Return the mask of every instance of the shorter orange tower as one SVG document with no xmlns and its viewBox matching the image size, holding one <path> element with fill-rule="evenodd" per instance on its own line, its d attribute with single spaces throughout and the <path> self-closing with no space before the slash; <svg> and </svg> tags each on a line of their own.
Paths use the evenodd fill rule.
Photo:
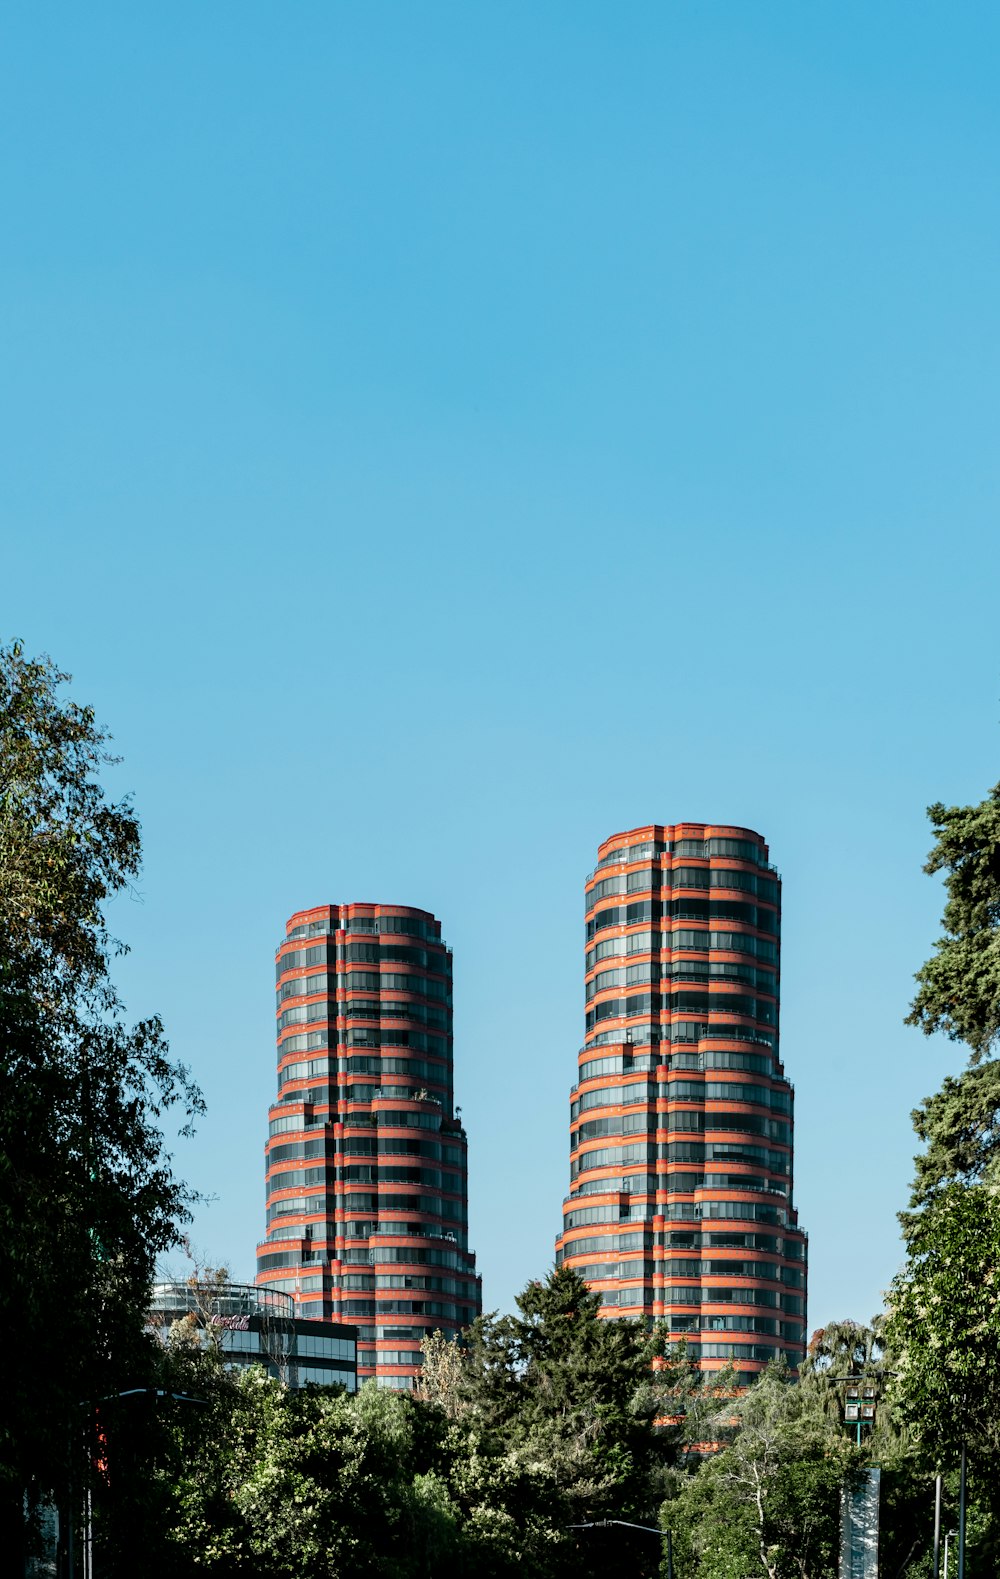
<svg viewBox="0 0 1000 1579">
<path fill-rule="evenodd" d="M 571 1174 L 556 1262 L 574 1267 L 602 1297 L 602 1315 L 662 1319 L 706 1371 L 733 1364 L 743 1383 L 779 1355 L 796 1369 L 805 1342 L 806 1242 L 793 1205 L 793 1093 L 779 1057 L 780 880 L 762 836 L 740 826 L 694 824 L 652 825 L 613 835 L 599 847 L 597 866 L 586 882 L 586 1032 L 570 1100 Z"/>
<path fill-rule="evenodd" d="M 433 914 L 409 907 L 360 903 L 319 907 L 292 915 L 276 957 L 278 1096 L 270 1108 L 266 1161 L 267 1231 L 258 1249 L 257 1283 L 293 1294 L 298 1314 L 357 1326 L 357 1380 L 377 1376 L 382 1385 L 409 1390 L 419 1370 L 421 1340 L 436 1328 L 453 1337 L 481 1311 L 481 1286 L 468 1245 L 466 1136 L 453 1103 L 452 960 Z"/>
</svg>

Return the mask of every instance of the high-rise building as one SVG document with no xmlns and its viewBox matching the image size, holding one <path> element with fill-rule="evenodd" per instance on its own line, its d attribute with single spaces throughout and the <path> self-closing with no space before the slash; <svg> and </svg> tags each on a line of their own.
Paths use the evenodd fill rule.
<svg viewBox="0 0 1000 1579">
<path fill-rule="evenodd" d="M 266 1161 L 267 1236 L 258 1248 L 257 1284 L 290 1292 L 300 1315 L 356 1325 L 358 1383 L 376 1374 L 383 1385 L 410 1389 L 420 1365 L 420 1341 L 434 1329 L 454 1336 L 481 1312 L 481 1287 L 468 1246 L 466 1136 L 453 1099 L 452 957 L 442 941 L 440 923 L 428 912 L 403 906 L 359 903 L 323 906 L 292 915 L 276 955 L 278 1096 L 270 1108 Z"/>
<path fill-rule="evenodd" d="M 602 1298 L 602 1315 L 663 1319 L 706 1371 L 732 1363 L 744 1382 L 780 1354 L 795 1368 L 805 1349 L 806 1243 L 793 1203 L 793 1094 L 779 1055 L 780 880 L 761 835 L 741 827 L 686 823 L 642 827 L 607 838 L 586 884 L 586 1030 L 571 1098 L 571 1178 L 556 1260 L 577 1269 Z"/>
</svg>

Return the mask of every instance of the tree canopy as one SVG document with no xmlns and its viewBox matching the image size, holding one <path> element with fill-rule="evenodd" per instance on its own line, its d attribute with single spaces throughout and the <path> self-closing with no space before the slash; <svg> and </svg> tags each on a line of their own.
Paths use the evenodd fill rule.
<svg viewBox="0 0 1000 1579">
<path fill-rule="evenodd" d="M 1000 1063 L 994 1056 L 1000 1031 L 1000 784 L 978 805 L 955 807 L 933 804 L 927 811 L 937 838 L 923 870 L 930 874 L 944 873 L 946 896 L 943 918 L 944 933 L 927 961 L 915 975 L 919 987 L 906 1020 L 929 1035 L 940 1032 L 968 1046 L 968 1067 L 960 1074 L 947 1076 L 938 1091 L 924 1100 L 911 1118 L 924 1149 L 916 1159 L 910 1209 L 919 1209 L 952 1183 L 1000 1183 Z M 909 1218 L 903 1217 L 904 1232 L 908 1232 Z"/>
<path fill-rule="evenodd" d="M 899 1354 L 900 1375 L 894 1386 L 899 1408 L 919 1433 L 929 1452 L 943 1464 L 956 1463 L 962 1440 L 981 1460 L 994 1459 L 1000 1446 L 1000 1202 L 987 1187 L 951 1184 L 910 1221 L 907 1264 L 892 1282 L 887 1332 Z"/>
<path fill-rule="evenodd" d="M 9 1366 L 0 1426 L 0 1511 L 12 1540 L 24 1493 L 64 1492 L 92 1398 L 127 1385 L 152 1364 L 142 1325 L 156 1255 L 173 1242 L 187 1208 L 185 1190 L 172 1176 L 161 1127 L 168 1108 L 179 1108 L 184 1126 L 201 1110 L 201 1096 L 183 1066 L 171 1061 L 160 1021 L 153 1016 L 128 1027 L 110 973 L 117 946 L 108 934 L 104 905 L 136 879 L 142 855 L 138 822 L 128 800 L 108 801 L 100 775 L 114 763 L 92 711 L 63 696 L 68 677 L 46 659 L 29 660 L 16 642 L 0 649 L 0 1345 L 10 1358 L 30 1344 L 30 1366 Z"/>
<path fill-rule="evenodd" d="M 937 941 L 934 954 L 916 973 L 918 989 L 907 1020 L 929 1034 L 940 1031 L 967 1044 L 975 1063 L 993 1051 L 1000 1033 L 1000 783 L 978 805 L 951 807 L 936 802 L 927 812 L 937 837 L 923 869 L 929 874 L 944 873 L 947 898 L 943 914 L 944 936 Z"/>
<path fill-rule="evenodd" d="M 1000 1511 L 994 1463 L 1000 1442 L 1000 1338 L 998 1268 L 1000 1264 L 1000 1062 L 996 1057 L 1000 1025 L 1000 784 L 979 805 L 929 808 L 936 839 L 924 871 L 945 874 L 944 934 L 916 977 L 918 988 L 907 1021 L 929 1034 L 940 1032 L 968 1047 L 968 1064 L 961 1073 L 948 1076 L 911 1116 L 923 1148 L 916 1158 L 909 1210 L 901 1214 L 907 1261 L 892 1283 L 884 1337 L 894 1356 L 889 1408 L 906 1442 L 912 1443 L 911 1468 L 921 1474 L 944 1471 L 946 1488 L 954 1481 L 963 1443 L 970 1459 L 970 1541 L 978 1571 L 995 1571 Z"/>
<path fill-rule="evenodd" d="M 824 1409 L 819 1395 L 798 1385 L 784 1366 L 774 1363 L 756 1385 L 718 1410 L 714 1434 L 722 1447 L 681 1483 L 678 1496 L 663 1508 L 663 1519 L 677 1531 L 679 1571 L 703 1579 L 749 1579 L 753 1574 L 765 1579 L 823 1579 L 836 1568 L 839 1534 L 841 1488 L 857 1457 L 837 1420 Z"/>
<path fill-rule="evenodd" d="M 529 1469 L 567 1548 L 569 1527 L 610 1517 L 655 1525 L 665 1468 L 676 1459 L 690 1402 L 698 1394 L 700 1382 L 683 1356 L 665 1359 L 663 1337 L 632 1321 L 609 1320 L 599 1317 L 600 1299 L 573 1270 L 561 1268 L 528 1285 L 517 1300 L 517 1315 L 479 1317 L 461 1350 L 429 1344 L 421 1394 L 474 1432 L 486 1453 L 502 1453 L 511 1469 L 522 1474 Z M 575 1538 L 573 1563 L 579 1573 L 605 1560 L 600 1535 Z M 640 1574 L 657 1555 L 646 1538 L 623 1531 L 617 1535 L 619 1547 L 628 1548 Z"/>
</svg>

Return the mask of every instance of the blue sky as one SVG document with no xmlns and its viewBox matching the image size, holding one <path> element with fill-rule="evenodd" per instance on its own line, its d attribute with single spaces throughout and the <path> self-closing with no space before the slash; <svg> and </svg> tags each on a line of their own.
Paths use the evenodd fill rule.
<svg viewBox="0 0 1000 1579">
<path fill-rule="evenodd" d="M 115 906 L 114 926 L 133 948 L 119 975 L 132 1013 L 159 1011 L 210 1101 L 198 1138 L 175 1147 L 178 1168 L 215 1203 L 197 1212 L 193 1238 L 206 1256 L 250 1277 L 263 1219 L 262 1145 L 274 1083 L 272 950 L 292 909 L 336 899 L 399 900 L 437 912 L 455 952 L 457 1088 L 471 1137 L 471 1228 L 491 1307 L 548 1266 L 567 1182 L 567 1095 L 583 1030 L 582 884 L 602 837 L 646 821 L 731 820 L 763 831 L 784 877 L 783 1057 L 797 1091 L 797 1204 L 811 1239 L 810 1325 L 874 1310 L 900 1256 L 894 1213 L 904 1204 L 913 1148 L 908 1112 L 961 1058 L 902 1025 L 915 971 L 936 938 L 941 891 L 922 874 L 928 802 L 978 799 L 998 777 L 998 103 L 994 79 L 1000 20 L 993 5 L 664 3 L 176 5 L 162 9 L 96 3 L 9 8 L 0 31 L 3 527 L 0 628 L 68 667 L 125 755 L 112 786 L 134 793 L 146 834 L 141 894 Z"/>
</svg>

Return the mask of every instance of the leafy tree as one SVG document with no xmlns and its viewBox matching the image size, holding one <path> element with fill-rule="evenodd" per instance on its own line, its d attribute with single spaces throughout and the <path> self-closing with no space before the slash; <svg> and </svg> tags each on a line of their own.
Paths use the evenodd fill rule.
<svg viewBox="0 0 1000 1579">
<path fill-rule="evenodd" d="M 427 1335 L 421 1344 L 422 1366 L 415 1390 L 415 1397 L 422 1402 L 437 1406 L 450 1419 L 460 1418 L 466 1411 L 463 1383 L 464 1373 L 464 1353 L 457 1343 L 447 1339 L 439 1329 Z"/>
<path fill-rule="evenodd" d="M 116 946 L 107 932 L 103 904 L 135 880 L 140 862 L 139 825 L 128 801 L 108 802 L 99 775 L 112 761 L 91 710 L 63 698 L 64 675 L 48 659 L 29 660 L 17 643 L 0 649 L 0 1267 L 0 1348 L 10 1357 L 20 1352 L 30 1333 L 31 1365 L 9 1367 L 0 1431 L 0 1538 L 8 1551 L 17 1550 L 24 1493 L 66 1492 L 74 1450 L 89 1414 L 85 1401 L 117 1391 L 150 1371 L 155 1358 L 141 1327 L 156 1255 L 173 1242 L 186 1210 L 185 1192 L 171 1175 L 160 1126 L 166 1110 L 179 1104 L 188 1122 L 201 1108 L 201 1097 L 184 1068 L 169 1059 L 161 1025 L 155 1017 L 128 1028 L 109 973 Z"/>
<path fill-rule="evenodd" d="M 571 1269 L 562 1268 L 527 1287 L 517 1299 L 518 1315 L 481 1317 L 469 1331 L 456 1374 L 454 1352 L 443 1366 L 437 1349 L 430 1345 L 423 1383 L 425 1394 L 467 1428 L 475 1431 L 487 1459 L 503 1456 L 525 1494 L 524 1470 L 532 1471 L 538 1508 L 546 1507 L 554 1530 L 553 1563 L 565 1562 L 578 1571 L 604 1570 L 608 1538 L 602 1531 L 583 1531 L 571 1539 L 570 1527 L 612 1518 L 653 1525 L 663 1491 L 665 1470 L 678 1455 L 688 1403 L 697 1391 L 688 1363 L 665 1357 L 663 1336 L 649 1333 L 637 1322 L 601 1319 L 599 1299 Z M 629 1560 L 637 1574 L 655 1570 L 659 1559 L 655 1539 L 614 1530 L 615 1562 Z"/>
<path fill-rule="evenodd" d="M 729 1403 L 719 1415 L 717 1438 L 731 1441 L 703 1464 L 662 1511 L 663 1522 L 677 1531 L 678 1573 L 703 1579 L 749 1579 L 755 1574 L 772 1579 L 824 1579 L 836 1570 L 839 1542 L 841 1486 L 859 1459 L 840 1429 L 828 1416 L 817 1393 L 794 1384 L 786 1368 L 774 1364 L 742 1397 Z"/>
<path fill-rule="evenodd" d="M 892 1282 L 887 1334 L 901 1357 L 894 1395 L 903 1418 L 910 1421 L 929 1454 L 945 1464 L 956 1462 L 963 1439 L 972 1455 L 986 1463 L 1000 1450 L 1000 1202 L 988 1187 L 951 1184 L 910 1221 L 907 1264 Z"/>
<path fill-rule="evenodd" d="M 905 1460 L 911 1445 L 909 1434 L 893 1404 L 891 1382 L 896 1361 L 887 1336 L 885 1315 L 877 1314 L 868 1325 L 849 1320 L 830 1323 L 812 1334 L 800 1372 L 800 1384 L 804 1391 L 816 1398 L 831 1420 L 839 1424 L 843 1421 L 846 1396 L 846 1377 L 874 1388 L 876 1406 L 874 1424 L 864 1436 L 865 1453 L 870 1461 L 883 1467 Z"/>
<path fill-rule="evenodd" d="M 1000 1061 L 995 1057 L 1000 1030 L 1000 784 L 977 806 L 929 808 L 936 837 L 924 871 L 945 874 L 944 935 L 916 977 L 918 988 L 907 1021 L 930 1034 L 941 1031 L 969 1048 L 968 1068 L 946 1080 L 911 1116 L 923 1150 L 917 1157 L 909 1211 L 900 1215 L 908 1259 L 892 1285 L 885 1339 L 895 1353 L 889 1417 L 900 1430 L 898 1445 L 913 1447 L 891 1461 L 884 1493 L 897 1564 L 911 1560 L 914 1573 L 927 1561 L 906 1538 L 906 1526 L 926 1519 L 927 1492 L 920 1503 L 918 1488 L 940 1469 L 954 1482 L 963 1439 L 970 1454 L 970 1556 L 995 1569 L 997 1501 L 992 1463 L 1000 1435 L 1000 1396 L 994 1382 L 1000 1347 L 996 1284 L 1000 1226 Z"/>
<path fill-rule="evenodd" d="M 933 1513 L 931 1491 L 932 1473 L 916 1448 L 912 1427 L 903 1417 L 893 1390 L 898 1358 L 891 1347 L 885 1315 L 879 1314 L 867 1326 L 850 1320 L 831 1323 L 812 1335 L 800 1373 L 802 1391 L 815 1397 L 832 1422 L 839 1424 L 843 1418 L 846 1385 L 836 1378 L 851 1377 L 874 1387 L 876 1404 L 874 1424 L 862 1439 L 862 1461 L 880 1467 L 879 1572 L 887 1579 L 923 1574 L 932 1546 Z M 851 1435 L 851 1426 L 844 1422 L 845 1430 Z"/>
<path fill-rule="evenodd" d="M 561 1539 L 541 1510 L 531 1470 L 483 1452 L 475 1426 L 452 1422 L 437 1408 L 368 1383 L 354 1396 L 332 1387 L 290 1391 L 258 1368 L 227 1375 L 210 1352 L 182 1346 L 164 1351 L 164 1371 L 179 1389 L 206 1398 L 203 1410 L 160 1404 L 153 1420 L 134 1415 L 121 1422 L 112 1440 L 111 1469 L 118 1482 L 104 1499 L 99 1524 L 101 1572 L 123 1577 L 133 1573 L 138 1532 L 142 1531 L 146 1579 L 177 1579 L 200 1573 L 222 1579 L 469 1579 L 544 1579 L 551 1571 L 547 1557 Z M 144 1465 L 143 1475 L 121 1480 L 136 1449 Z"/>
<path fill-rule="evenodd" d="M 814 1332 L 810 1340 L 800 1374 L 803 1382 L 817 1386 L 834 1385 L 836 1378 L 848 1376 L 882 1379 L 887 1365 L 883 1316 L 877 1315 L 868 1326 L 849 1319 L 830 1323 Z"/>
</svg>

